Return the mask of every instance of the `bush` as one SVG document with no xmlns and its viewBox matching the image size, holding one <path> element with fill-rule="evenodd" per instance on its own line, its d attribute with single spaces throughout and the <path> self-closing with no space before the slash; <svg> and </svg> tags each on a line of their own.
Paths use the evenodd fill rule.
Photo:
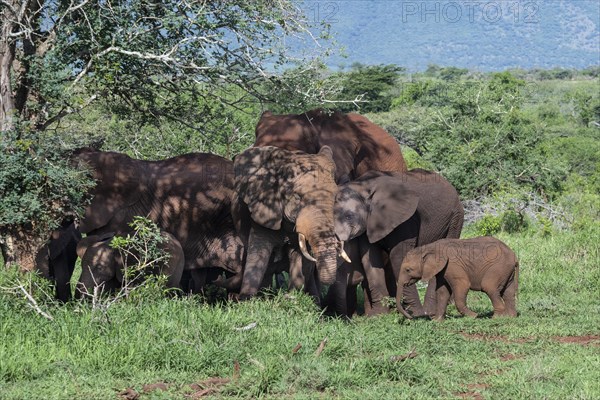
<svg viewBox="0 0 600 400">
<path fill-rule="evenodd" d="M 490 236 L 499 233 L 502 227 L 502 221 L 500 217 L 491 215 L 485 215 L 482 219 L 478 221 L 474 224 L 474 228 L 478 235 L 483 236 Z"/>
<path fill-rule="evenodd" d="M 501 227 L 502 231 L 509 233 L 514 233 L 523 231 L 527 229 L 529 225 L 527 220 L 524 215 L 513 210 L 508 210 L 503 213 L 500 218 Z"/>
<path fill-rule="evenodd" d="M 65 219 L 74 218 L 82 213 L 85 205 L 84 197 L 94 183 L 86 173 L 72 167 L 68 161 L 68 152 L 59 140 L 46 134 L 38 133 L 9 131 L 4 133 L 0 139 L 0 236 L 9 237 L 26 237 L 47 239 L 50 233 L 54 229 Z M 10 253 L 9 258 L 16 255 Z"/>
<path fill-rule="evenodd" d="M 133 232 L 124 236 L 115 236 L 111 241 L 110 246 L 120 252 L 125 268 L 123 272 L 123 287 L 117 297 L 121 294 L 127 298 L 143 300 L 165 296 L 167 277 L 160 275 L 153 275 L 152 273 L 169 261 L 170 255 L 160 248 L 160 244 L 165 242 L 165 237 L 161 235 L 161 230 L 155 223 L 144 217 L 136 216 L 130 224 Z"/>
</svg>

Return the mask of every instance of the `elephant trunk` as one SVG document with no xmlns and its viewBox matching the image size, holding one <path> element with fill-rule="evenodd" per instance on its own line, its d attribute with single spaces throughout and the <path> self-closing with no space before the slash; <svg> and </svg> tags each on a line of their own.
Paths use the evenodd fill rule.
<svg viewBox="0 0 600 400">
<path fill-rule="evenodd" d="M 396 303 L 398 311 L 408 319 L 412 319 L 412 316 L 407 312 L 403 306 L 404 282 L 400 279 L 398 280 L 396 298 Z"/>
<path fill-rule="evenodd" d="M 312 247 L 316 249 L 314 253 L 317 260 L 316 262 L 319 281 L 324 284 L 330 284 L 335 283 L 337 266 L 337 254 L 335 242 L 329 245 L 323 244 L 319 247 Z"/>
<path fill-rule="evenodd" d="M 339 246 L 337 238 L 335 234 L 333 222 L 333 214 L 332 207 L 328 212 L 324 212 L 322 207 L 306 207 L 300 212 L 296 221 L 296 230 L 299 235 L 299 243 L 302 253 L 308 260 L 316 262 L 316 266 L 320 282 L 324 284 L 330 284 L 334 282 L 336 277 L 337 261 L 337 254 Z M 310 251 L 303 245 L 304 239 L 309 243 Z M 308 253 L 312 252 L 312 256 Z"/>
</svg>

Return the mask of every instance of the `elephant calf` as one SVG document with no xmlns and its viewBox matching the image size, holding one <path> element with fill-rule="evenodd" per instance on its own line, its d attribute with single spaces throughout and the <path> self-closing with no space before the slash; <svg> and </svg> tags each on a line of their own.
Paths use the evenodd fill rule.
<svg viewBox="0 0 600 400">
<path fill-rule="evenodd" d="M 84 294 L 93 293 L 94 287 L 103 285 L 103 290 L 113 290 L 119 288 L 123 283 L 124 262 L 119 251 L 110 247 L 110 242 L 115 235 L 111 233 L 103 235 L 90 235 L 80 241 L 77 247 L 77 253 L 81 259 L 82 272 L 77 285 L 76 296 L 80 299 Z M 184 267 L 184 257 L 183 250 L 178 240 L 172 235 L 166 232 L 161 232 L 166 240 L 159 244 L 160 249 L 168 254 L 169 258 L 162 267 L 153 269 L 151 273 L 162 274 L 168 276 L 167 286 L 174 289 L 179 287 Z"/>
<path fill-rule="evenodd" d="M 436 276 L 437 307 L 434 320 L 443 320 L 450 296 L 454 294 L 454 301 L 459 312 L 464 315 L 474 317 L 478 315 L 466 306 L 467 294 L 469 290 L 483 291 L 490 297 L 494 310 L 493 316 L 516 316 L 516 298 L 518 287 L 518 261 L 514 252 L 501 241 L 492 237 L 478 237 L 470 239 L 444 239 L 414 249 L 409 252 L 402 263 L 397 287 L 412 285 L 421 279 L 428 281 Z M 409 319 L 411 317 L 402 307 L 402 291 L 398 290 L 397 298 L 398 310 Z"/>
</svg>

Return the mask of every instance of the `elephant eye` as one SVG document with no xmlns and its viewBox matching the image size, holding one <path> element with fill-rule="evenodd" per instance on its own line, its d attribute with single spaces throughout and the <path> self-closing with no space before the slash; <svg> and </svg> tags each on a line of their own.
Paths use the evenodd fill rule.
<svg viewBox="0 0 600 400">
<path fill-rule="evenodd" d="M 347 214 L 346 213 L 345 218 L 347 221 L 351 221 L 352 220 L 352 216 L 351 214 Z"/>
</svg>

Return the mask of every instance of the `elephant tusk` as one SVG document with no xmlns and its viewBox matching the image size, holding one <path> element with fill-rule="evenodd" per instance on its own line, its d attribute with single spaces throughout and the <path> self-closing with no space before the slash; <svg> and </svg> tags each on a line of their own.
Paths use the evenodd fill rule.
<svg viewBox="0 0 600 400">
<path fill-rule="evenodd" d="M 310 261 L 314 262 L 318 261 L 315 258 L 310 255 L 307 249 L 306 244 L 306 237 L 301 233 L 298 234 L 299 246 L 301 251 L 304 257 Z"/>
<path fill-rule="evenodd" d="M 340 248 L 339 255 L 348 263 L 352 263 L 351 259 L 350 258 L 347 254 L 344 249 L 344 243 L 342 240 L 340 243 Z"/>
</svg>

